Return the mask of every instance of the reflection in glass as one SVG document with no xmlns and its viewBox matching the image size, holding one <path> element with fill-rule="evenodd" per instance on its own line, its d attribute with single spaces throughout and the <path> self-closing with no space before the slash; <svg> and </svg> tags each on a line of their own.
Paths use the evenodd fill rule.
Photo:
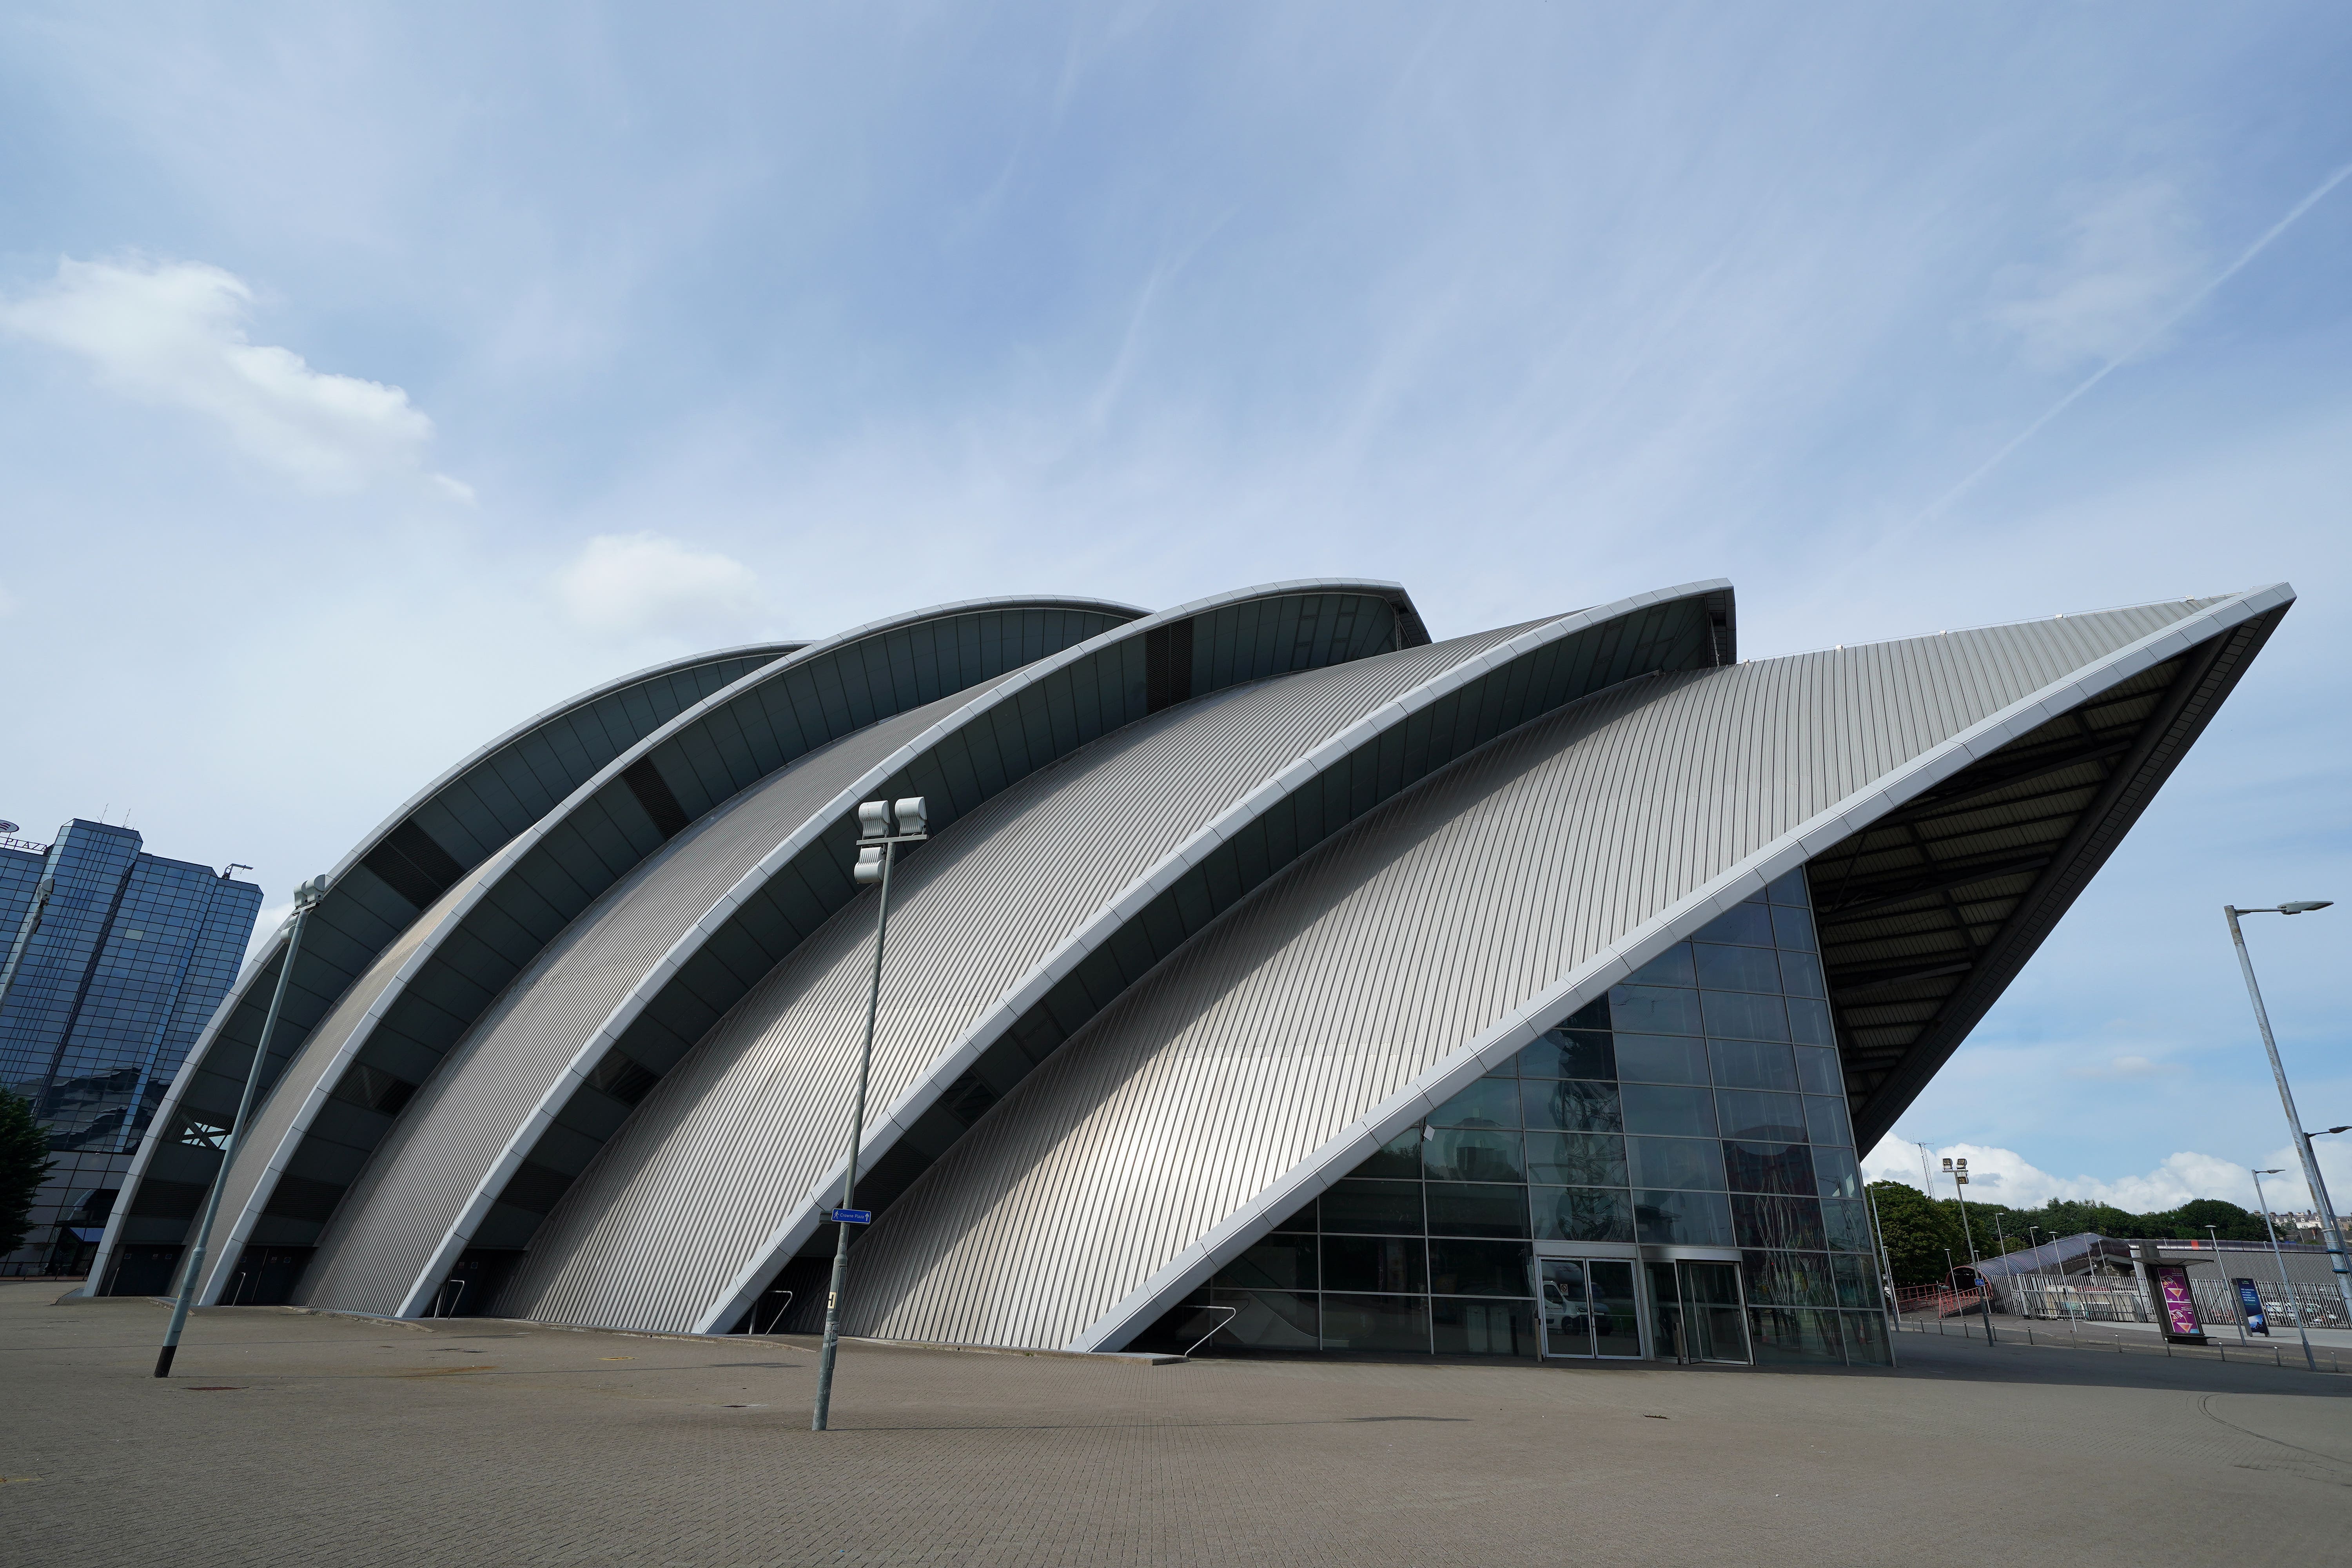
<svg viewBox="0 0 2352 1568">
<path fill-rule="evenodd" d="M 1753 1305 L 1829 1306 L 1833 1300 L 1827 1254 L 1770 1251 L 1744 1251 L 1741 1265 L 1748 1300 Z"/>
<path fill-rule="evenodd" d="M 1639 1358 L 1642 1352 L 1633 1266 L 1631 1262 L 1596 1259 L 1588 1264 L 1595 1350 L 1600 1357 Z"/>
<path fill-rule="evenodd" d="M 1323 1349 L 1333 1350 L 1427 1352 L 1430 1348 L 1427 1297 L 1412 1296 L 1347 1295 L 1325 1294 L 1322 1304 Z"/>
<path fill-rule="evenodd" d="M 1324 1231 L 1418 1235 L 1423 1233 L 1422 1186 L 1419 1183 L 1345 1179 L 1334 1184 L 1321 1197 L 1321 1226 Z"/>
<path fill-rule="evenodd" d="M 1696 993 L 1666 987 L 1630 985 L 1613 986 L 1609 995 L 1612 1026 L 1619 1032 L 1671 1035 L 1696 1035 L 1703 1033 Z"/>
<path fill-rule="evenodd" d="M 1615 1038 L 1615 1055 L 1621 1081 L 1704 1084 L 1710 1081 L 1710 1069 L 1703 1040 L 1692 1037 L 1619 1034 Z"/>
<path fill-rule="evenodd" d="M 1750 1312 L 1756 1360 L 1759 1363 L 1837 1363 L 1843 1360 L 1838 1331 L 1838 1313 L 1780 1308 L 1754 1308 Z"/>
<path fill-rule="evenodd" d="M 1832 1097 L 1809 1097 L 1804 1104 L 1809 1140 L 1817 1144 L 1853 1146 L 1854 1142 L 1843 1100 Z"/>
<path fill-rule="evenodd" d="M 1316 1245 L 1312 1237 L 1278 1236 L 1258 1242 L 1217 1271 L 1213 1283 L 1220 1287 L 1311 1291 L 1318 1289 Z"/>
<path fill-rule="evenodd" d="M 1609 1134 L 1532 1132 L 1527 1133 L 1528 1179 L 1537 1183 L 1578 1185 L 1622 1186 L 1626 1184 L 1626 1167 L 1623 1140 Z"/>
<path fill-rule="evenodd" d="M 1434 1349 L 1436 1353 L 1529 1357 L 1537 1352 L 1535 1316 L 1525 1298 L 1524 1273 L 1515 1289 L 1521 1299 L 1516 1301 L 1434 1299 L 1431 1302 Z"/>
<path fill-rule="evenodd" d="M 1706 1033 L 1708 1037 L 1780 1041 L 1790 1038 L 1786 1003 L 1780 996 L 1702 990 L 1698 994 L 1701 1000 Z"/>
<path fill-rule="evenodd" d="M 1801 1086 L 1808 1094 L 1837 1095 L 1842 1093 L 1841 1071 L 1836 1052 L 1832 1049 L 1808 1046 L 1792 1047 Z"/>
<path fill-rule="evenodd" d="M 1538 1306 L 1546 1353 L 1556 1357 L 1590 1358 L 1593 1353 L 1590 1285 L 1585 1264 L 1580 1259 L 1546 1259 L 1539 1266 Z"/>
<path fill-rule="evenodd" d="M 1517 1071 L 1524 1077 L 1612 1079 L 1618 1077 L 1609 1032 L 1563 1028 L 1550 1030 L 1519 1053 Z"/>
<path fill-rule="evenodd" d="M 1874 1252 L 1865 1203 L 1828 1198 L 1822 1201 L 1823 1223 L 1829 1247 L 1833 1250 L 1868 1254 Z"/>
<path fill-rule="evenodd" d="M 1801 867 L 1777 879 L 1767 887 L 1766 897 L 1775 904 L 1810 907 L 1809 889 L 1805 869 Z"/>
<path fill-rule="evenodd" d="M 1797 1088 L 1795 1068 L 1790 1047 L 1769 1042 L 1712 1040 L 1708 1043 L 1717 1083 L 1725 1087 L 1792 1090 Z"/>
<path fill-rule="evenodd" d="M 1416 1292 L 1426 1290 L 1423 1242 L 1419 1237 L 1408 1238 L 1353 1236 L 1326 1236 L 1321 1243 L 1322 1285 L 1326 1290 Z"/>
<path fill-rule="evenodd" d="M 1836 1297 L 1841 1307 L 1867 1308 L 1876 1304 L 1881 1293 L 1866 1260 L 1857 1256 L 1839 1255 L 1831 1258 Z"/>
<path fill-rule="evenodd" d="M 1614 1132 L 1622 1130 L 1619 1115 L 1619 1089 L 1609 1083 L 1571 1080 L 1552 1081 L 1527 1079 L 1521 1085 L 1527 1126 L 1534 1129 Z"/>
<path fill-rule="evenodd" d="M 1818 1203 L 1815 1199 L 1761 1194 L 1736 1194 L 1731 1196 L 1735 1232 L 1742 1247 L 1822 1249 L 1826 1247 Z"/>
<path fill-rule="evenodd" d="M 1629 978 L 1628 984 L 1642 985 L 1664 985 L 1688 988 L 1696 984 L 1693 970 L 1693 961 L 1689 943 L 1676 943 L 1635 971 Z"/>
<path fill-rule="evenodd" d="M 1633 1239 L 1633 1215 L 1628 1194 L 1621 1190 L 1570 1187 L 1537 1187 L 1528 1189 L 1538 1238 L 1546 1240 L 1627 1242 Z"/>
<path fill-rule="evenodd" d="M 1774 942 L 1769 913 L 1762 903 L 1743 902 L 1718 917 L 1696 934 L 1696 942 L 1771 947 Z"/>
<path fill-rule="evenodd" d="M 1528 1263 L 1531 1251 L 1527 1242 L 1441 1239 L 1430 1242 L 1430 1289 L 1436 1294 L 1473 1296 L 1524 1296 L 1528 1289 Z"/>
<path fill-rule="evenodd" d="M 1815 952 L 1816 945 L 1810 911 L 1786 907 L 1775 907 L 1771 913 L 1776 945 L 1785 951 Z"/>
<path fill-rule="evenodd" d="M 1805 1145 L 1727 1141 L 1723 1144 L 1729 1186 L 1732 1190 L 1811 1196 L 1816 1192 L 1816 1183 L 1809 1150 Z"/>
<path fill-rule="evenodd" d="M 1738 992 L 1779 993 L 1782 990 L 1779 962 L 1770 948 L 1739 947 L 1701 942 L 1695 946 L 1698 981 L 1703 989 Z"/>
<path fill-rule="evenodd" d="M 1427 1174 L 1431 1179 L 1470 1182 L 1521 1182 L 1527 1178 L 1521 1157 L 1520 1134 L 1515 1130 L 1487 1129 L 1432 1129 L 1424 1146 Z"/>
<path fill-rule="evenodd" d="M 1734 1246 L 1728 1198 L 1720 1193 L 1642 1189 L 1633 1193 L 1636 1240 L 1651 1245 Z"/>
<path fill-rule="evenodd" d="M 1273 1290 L 1217 1289 L 1212 1291 L 1210 1300 L 1217 1306 L 1236 1308 L 1235 1314 L 1211 1338 L 1210 1345 L 1312 1351 L 1318 1348 L 1318 1315 L 1315 1295 Z M 1192 1333 L 1195 1336 L 1223 1313 L 1202 1314 Z"/>
<path fill-rule="evenodd" d="M 1418 1178 L 1421 1173 L 1423 1129 L 1418 1123 L 1391 1139 L 1349 1174 L 1354 1176 Z M 1312 1214 L 1310 1208 L 1300 1212 L 1307 1222 L 1299 1228 L 1313 1229 Z"/>
<path fill-rule="evenodd" d="M 1815 1146 L 1812 1152 L 1818 1193 L 1824 1197 L 1856 1198 L 1861 1197 L 1861 1182 L 1857 1165 L 1852 1150 Z"/>
<path fill-rule="evenodd" d="M 1528 1237 L 1528 1188 L 1513 1185 L 1466 1184 L 1432 1182 L 1426 1186 L 1431 1235 L 1522 1238 Z"/>
<path fill-rule="evenodd" d="M 1845 1339 L 1844 1348 L 1847 1363 L 1852 1365 L 1892 1365 L 1892 1359 L 1886 1341 L 1886 1328 L 1884 1319 L 1877 1312 L 1847 1312 L 1839 1314 Z"/>
<path fill-rule="evenodd" d="M 1490 1126 L 1517 1126 L 1518 1116 L 1517 1101 L 1518 1086 L 1509 1079 L 1479 1079 L 1444 1104 L 1428 1120 L 1433 1126 L 1486 1125 Z"/>
<path fill-rule="evenodd" d="M 1685 1261 L 1677 1265 L 1688 1353 L 1700 1361 L 1746 1362 L 1748 1358 L 1745 1315 L 1741 1308 L 1737 1268 L 1732 1264 Z"/>
<path fill-rule="evenodd" d="M 1820 997 L 1826 994 L 1820 960 L 1812 953 L 1790 952 L 1780 954 L 1781 989 L 1790 996 Z"/>
<path fill-rule="evenodd" d="M 1802 1142 L 1807 1135 L 1805 1110 L 1800 1096 L 1794 1094 L 1725 1088 L 1716 1093 L 1720 1132 L 1724 1138 Z"/>
<path fill-rule="evenodd" d="M 1816 998 L 1790 997 L 1786 1000 L 1790 1028 L 1790 1037 L 1798 1043 L 1823 1047 L 1834 1046 L 1835 1038 L 1828 1003 Z"/>
<path fill-rule="evenodd" d="M 1619 1090 L 1627 1131 L 1668 1136 L 1714 1136 L 1716 1131 L 1713 1096 L 1704 1089 L 1645 1085 L 1625 1085 Z"/>
<path fill-rule="evenodd" d="M 1673 1138 L 1638 1137 L 1628 1140 L 1627 1148 L 1632 1184 L 1637 1186 L 1724 1191 L 1726 1184 L 1720 1143 L 1713 1140 Z"/>
</svg>

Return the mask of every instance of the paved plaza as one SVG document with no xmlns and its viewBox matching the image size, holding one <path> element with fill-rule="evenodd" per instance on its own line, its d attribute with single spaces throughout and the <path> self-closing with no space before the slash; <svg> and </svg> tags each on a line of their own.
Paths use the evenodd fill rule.
<svg viewBox="0 0 2352 1568">
<path fill-rule="evenodd" d="M 2352 1378 L 2239 1363 L 1902 1335 L 1900 1371 L 1633 1367 L 1595 1371 L 1448 1363 L 1137 1361 L 849 1345 L 842 1357 L 832 1434 L 806 1430 L 814 1358 L 806 1341 L 625 1336 L 471 1319 L 401 1324 L 262 1307 L 199 1312 L 171 1381 L 149 1376 L 166 1311 L 145 1299 L 56 1302 L 58 1285 L 0 1285 L 0 1496 L 6 1563 L 34 1564 L 1862 1564 L 2056 1554 L 2071 1565 L 2344 1561 L 2352 1521 Z"/>
</svg>

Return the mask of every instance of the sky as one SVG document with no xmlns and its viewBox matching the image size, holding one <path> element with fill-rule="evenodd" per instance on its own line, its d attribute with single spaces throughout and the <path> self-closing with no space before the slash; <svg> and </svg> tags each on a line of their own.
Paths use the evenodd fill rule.
<svg viewBox="0 0 2352 1568">
<path fill-rule="evenodd" d="M 1705 6 L 1302 5 L 61 5 L 21 0 L 0 17 L 0 813 L 37 840 L 72 816 L 130 823 L 158 854 L 252 867 L 277 907 L 448 763 L 524 716 L 631 668 L 756 637 L 819 635 L 922 604 L 989 594 L 1066 592 L 1160 606 L 1249 583 L 1340 574 L 1402 581 L 1440 638 L 1716 574 L 1735 581 L 1747 657 L 2292 581 L 2300 601 L 2195 752 L 2004 998 L 1865 1165 L 1917 1182 L 1917 1142 L 1972 1160 L 1972 1195 L 2020 1205 L 2076 1195 L 2142 1209 L 2252 1194 L 2247 1166 L 2294 1166 L 2219 907 L 2345 895 L 2347 908 L 2248 926 L 2307 1125 L 2352 1121 L 2344 958 L 2352 931 L 2352 683 L 2345 658 L 2352 455 L 2352 9 L 2320 4 Z M 2351 1137 L 2324 1141 L 2332 1187 L 2352 1199 Z"/>
</svg>

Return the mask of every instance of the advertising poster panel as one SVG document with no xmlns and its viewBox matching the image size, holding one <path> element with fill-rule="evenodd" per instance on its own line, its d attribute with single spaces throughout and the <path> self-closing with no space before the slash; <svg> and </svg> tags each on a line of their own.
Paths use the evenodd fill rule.
<svg viewBox="0 0 2352 1568">
<path fill-rule="evenodd" d="M 2269 1331 L 2266 1317 L 2259 1292 L 2254 1280 L 2246 1277 L 2232 1279 L 2246 1329 L 2249 1332 L 2268 1336 Z"/>
<path fill-rule="evenodd" d="M 2166 1337 L 2177 1342 L 2204 1343 L 2205 1338 L 2196 1310 L 2186 1268 L 2180 1264 L 2148 1264 L 2147 1272 L 2156 1292 Z"/>
</svg>

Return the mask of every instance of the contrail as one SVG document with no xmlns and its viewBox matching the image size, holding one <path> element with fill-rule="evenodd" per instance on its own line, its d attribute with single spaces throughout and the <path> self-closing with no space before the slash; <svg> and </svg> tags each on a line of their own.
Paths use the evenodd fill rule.
<svg viewBox="0 0 2352 1568">
<path fill-rule="evenodd" d="M 2107 361 L 1950 489 L 1920 512 L 1902 531 L 1906 532 L 1937 517 L 2050 423 L 2115 371 L 2189 315 L 2224 283 L 2248 265 L 2331 191 L 2352 175 L 2352 162 L 2337 168 L 2243 251 L 2235 260 L 2199 289 L 2177 309 L 2122 353 Z"/>
</svg>

